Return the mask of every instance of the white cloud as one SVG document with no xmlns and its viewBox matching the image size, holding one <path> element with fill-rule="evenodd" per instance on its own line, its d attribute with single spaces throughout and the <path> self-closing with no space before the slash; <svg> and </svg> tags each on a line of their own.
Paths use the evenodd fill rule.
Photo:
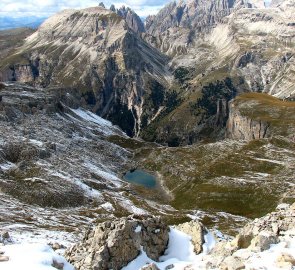
<svg viewBox="0 0 295 270">
<path fill-rule="evenodd" d="M 35 16 L 42 17 L 46 17 L 64 9 L 71 8 L 84 8 L 93 6 L 97 6 L 101 0 L 36 0 L 0 0 L 0 16 L 18 17 Z M 171 0 L 109 0 L 105 0 L 105 5 L 108 6 L 115 4 L 117 8 L 123 5 L 128 6 L 132 8 L 137 12 L 139 16 L 146 16 L 150 14 L 154 14 L 168 2 Z M 265 1 L 269 2 L 272 0 L 267 0 Z"/>
<path fill-rule="evenodd" d="M 90 0 L 73 0 L 69 1 L 63 0 L 38 0 L 40 1 L 32 0 L 0 0 L 0 16 L 18 17 L 35 16 L 42 17 L 51 15 L 57 12 L 67 8 L 84 8 L 98 5 L 100 1 Z M 170 0 L 125 0 L 121 1 L 116 0 L 112 1 L 109 0 L 104 2 L 107 7 L 114 3 L 118 7 L 123 5 L 128 6 L 132 8 L 141 16 L 145 16 L 149 14 L 154 14 Z"/>
</svg>

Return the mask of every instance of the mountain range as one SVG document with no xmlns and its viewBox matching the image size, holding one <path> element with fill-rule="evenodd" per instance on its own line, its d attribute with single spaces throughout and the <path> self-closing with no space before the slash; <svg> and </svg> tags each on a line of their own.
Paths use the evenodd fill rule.
<svg viewBox="0 0 295 270">
<path fill-rule="evenodd" d="M 153 234 L 152 240 L 157 242 L 156 231 L 149 231 L 144 216 L 159 215 L 169 225 L 197 219 L 210 229 L 217 229 L 232 236 L 248 221 L 273 211 L 279 203 L 294 203 L 295 135 L 295 4 L 294 0 L 274 0 L 267 6 L 260 0 L 189 0 L 170 2 L 155 15 L 147 17 L 144 23 L 131 8 L 105 7 L 102 3 L 95 7 L 78 10 L 64 10 L 49 18 L 36 29 L 26 28 L 0 31 L 0 225 L 9 229 L 13 239 L 23 239 L 22 233 L 34 237 L 64 239 L 68 244 L 82 239 L 82 231 L 87 230 L 87 235 L 81 243 L 68 252 L 69 260 L 83 269 L 85 263 L 102 263 L 101 255 L 112 260 L 112 256 L 104 248 L 107 235 L 115 236 L 112 243 L 117 243 L 117 229 L 126 232 L 126 241 L 135 241 L 135 247 L 145 242 L 145 233 Z M 257 221 L 259 229 L 252 235 L 252 227 L 229 248 L 229 253 L 219 255 L 223 258 L 238 253 L 238 249 L 258 247 L 264 240 L 256 235 L 273 216 L 278 227 L 271 227 L 278 238 L 280 229 L 295 223 L 291 220 L 283 224 L 279 219 L 295 210 L 285 205 L 275 213 Z M 155 178 L 155 188 L 132 184 L 126 180 L 126 173 L 133 173 L 139 170 Z M 95 237 L 100 239 L 98 260 L 86 246 L 96 242 Z M 94 232 L 86 228 L 104 221 Z M 141 230 L 133 224 L 141 224 L 143 238 L 139 241 L 137 237 Z M 208 237 L 199 225 L 200 238 Z M 216 245 L 216 254 L 225 249 Z M 214 266 L 222 262 L 214 258 Z M 117 244 L 109 244 L 117 250 Z"/>
<path fill-rule="evenodd" d="M 6 16 L 2 16 L 4 17 L 0 17 L 0 30 L 14 29 L 16 28 L 25 27 L 36 28 L 40 26 L 44 21 L 47 18 L 43 17 L 36 17 L 32 16 L 26 17 L 15 17 L 17 18 Z"/>
<path fill-rule="evenodd" d="M 294 5 L 293 1 L 274 1 L 269 8 L 265 8 L 262 1 L 190 1 L 186 2 L 172 2 L 166 6 L 155 16 L 149 16 L 144 25 L 138 16 L 128 8 L 115 9 L 113 5 L 109 11 L 103 6 L 81 10 L 68 10 L 61 12 L 45 21 L 34 34 L 27 38 L 21 47 L 3 56 L 0 62 L 0 77 L 2 81 L 18 81 L 44 87 L 61 85 L 78 88 L 90 109 L 94 112 L 118 125 L 129 135 L 174 146 L 193 143 L 206 138 L 217 139 L 224 138 L 226 124 L 228 117 L 228 101 L 234 98 L 238 93 L 249 92 L 260 92 L 267 93 L 279 98 L 294 99 L 294 35 L 293 15 Z M 185 116 L 187 121 L 178 121 Z"/>
</svg>

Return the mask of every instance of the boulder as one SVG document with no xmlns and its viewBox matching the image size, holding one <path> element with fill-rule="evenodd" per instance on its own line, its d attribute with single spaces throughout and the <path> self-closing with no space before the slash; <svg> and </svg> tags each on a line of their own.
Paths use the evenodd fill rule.
<svg viewBox="0 0 295 270">
<path fill-rule="evenodd" d="M 53 267 L 57 269 L 62 270 L 64 269 L 64 263 L 60 263 L 55 260 L 53 260 L 52 264 L 52 268 Z"/>
<path fill-rule="evenodd" d="M 277 267 L 282 268 L 287 268 L 292 269 L 293 266 L 295 266 L 295 258 L 291 255 L 287 253 L 283 253 L 277 258 L 276 263 Z"/>
<path fill-rule="evenodd" d="M 9 257 L 7 256 L 0 255 L 0 262 L 4 262 L 9 261 Z"/>
<path fill-rule="evenodd" d="M 199 222 L 195 220 L 189 222 L 178 225 L 176 228 L 177 229 L 190 236 L 191 236 L 191 240 L 194 247 L 194 250 L 196 254 L 200 254 L 203 251 L 202 246 L 205 243 L 204 236 L 206 232 L 206 230 L 203 225 Z"/>
<path fill-rule="evenodd" d="M 152 263 L 153 264 L 149 264 L 141 268 L 141 270 L 160 270 L 157 266 L 156 264 Z"/>
<path fill-rule="evenodd" d="M 253 237 L 252 233 L 248 233 L 242 232 L 236 236 L 236 238 L 232 241 L 231 245 L 237 249 L 241 249 L 248 248 L 250 245 L 253 238 Z"/>
<path fill-rule="evenodd" d="M 230 256 L 231 257 L 227 257 L 221 264 L 219 269 L 224 270 L 238 270 L 245 269 L 245 266 L 241 259 L 236 257 Z"/>
<path fill-rule="evenodd" d="M 150 258 L 157 261 L 164 252 L 167 246 L 169 237 L 169 227 L 163 223 L 162 219 L 158 217 L 144 217 L 144 219 L 133 216 L 108 221 L 100 224 L 96 227 L 87 231 L 83 240 L 66 251 L 65 256 L 68 261 L 74 265 L 76 270 L 81 270 L 96 269 L 105 270 L 109 269 L 118 270 L 125 266 L 139 255 L 143 249 Z"/>
<path fill-rule="evenodd" d="M 0 243 L 5 243 L 10 241 L 11 240 L 10 235 L 8 231 L 3 231 L 1 232 L 0 230 Z"/>
<path fill-rule="evenodd" d="M 261 232 L 260 234 L 253 238 L 251 242 L 250 249 L 254 251 L 260 251 L 258 252 L 264 251 L 269 249 L 272 244 L 274 244 L 278 243 L 278 239 L 277 236 L 272 233 L 268 232 Z"/>
</svg>

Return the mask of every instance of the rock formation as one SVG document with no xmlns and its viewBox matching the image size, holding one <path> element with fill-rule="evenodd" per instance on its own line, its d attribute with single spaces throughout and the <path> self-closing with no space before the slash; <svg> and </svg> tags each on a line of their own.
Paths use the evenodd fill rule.
<svg viewBox="0 0 295 270">
<path fill-rule="evenodd" d="M 270 249 L 271 245 L 279 243 L 286 244 L 291 240 L 292 236 L 291 235 L 295 228 L 295 204 L 291 205 L 285 204 L 283 205 L 279 205 L 276 211 L 268 214 L 262 218 L 256 219 L 245 226 L 235 238 L 235 239 L 230 242 L 222 242 L 218 243 L 205 260 L 208 260 L 207 265 L 208 269 L 212 269 L 216 267 L 220 269 L 245 269 L 252 257 L 259 253 Z M 289 254 L 282 253 L 281 255 L 277 260 L 277 267 L 286 267 L 286 269 L 291 269 L 295 264 L 294 258 Z"/>
<path fill-rule="evenodd" d="M 256 139 L 261 139 L 265 138 L 269 136 L 269 125 L 268 123 L 261 120 L 257 120 L 249 118 L 246 116 L 244 116 L 240 113 L 239 108 L 236 107 L 234 103 L 230 103 L 230 111 L 228 120 L 227 125 L 227 137 L 228 137 L 235 140 L 248 140 L 248 141 Z"/>
<path fill-rule="evenodd" d="M 145 32 L 145 28 L 143 23 L 139 16 L 131 9 L 127 7 L 123 6 L 122 7 L 118 9 L 115 11 L 117 14 L 125 19 L 128 26 L 131 29 L 135 32 L 137 33 L 141 33 Z"/>
<path fill-rule="evenodd" d="M 85 95 L 89 96 L 87 102 L 97 114 L 110 119 L 116 124 L 121 125 L 122 129 L 130 135 L 134 135 L 138 133 L 141 127 L 141 120 L 143 113 L 152 116 L 157 112 L 149 109 L 144 111 L 144 102 L 154 90 L 150 88 L 148 82 L 153 81 L 159 83 L 164 89 L 170 75 L 165 66 L 167 58 L 142 40 L 137 33 L 144 31 L 143 24 L 137 15 L 128 8 L 122 8 L 114 12 L 99 6 L 78 11 L 74 10 L 67 10 L 53 16 L 43 23 L 36 33 L 29 37 L 21 49 L 14 55 L 10 55 L 0 63 L 0 81 L 17 81 L 45 87 L 58 85 L 64 87 L 76 87 Z"/>
<path fill-rule="evenodd" d="M 197 254 L 201 253 L 203 250 L 202 246 L 205 243 L 204 236 L 206 232 L 206 230 L 204 226 L 199 222 L 195 220 L 185 223 L 181 224 L 175 227 L 176 229 L 181 231 L 185 233 L 186 234 L 191 236 L 191 240 L 194 247 L 194 252 Z"/>
<path fill-rule="evenodd" d="M 74 265 L 77 270 L 82 270 L 97 269 L 106 270 L 111 269 L 118 270 L 125 266 L 139 255 L 141 251 L 145 251 L 150 258 L 157 261 L 164 252 L 168 243 L 168 235 L 169 229 L 160 218 L 154 217 L 142 217 L 139 219 L 135 217 L 128 217 L 126 218 L 117 219 L 99 224 L 95 229 L 91 229 L 86 233 L 82 242 L 75 245 L 66 252 L 66 258 Z"/>
<path fill-rule="evenodd" d="M 261 139 L 274 136 L 282 136 L 291 137 L 295 130 L 294 124 L 295 122 L 295 117 L 293 116 L 295 109 L 292 102 L 284 101 L 269 96 L 265 94 L 251 93 L 243 94 L 239 96 L 230 103 L 229 114 L 226 130 L 226 137 L 237 140 L 246 140 Z"/>
<path fill-rule="evenodd" d="M 294 51 L 294 3 L 288 0 L 274 1 L 270 7 L 265 8 L 262 0 L 244 1 L 240 0 L 206 1 L 191 0 L 186 2 L 172 2 L 167 5 L 156 15 L 148 17 L 144 26 L 140 19 L 131 9 L 124 7 L 117 10 L 113 4 L 109 11 L 101 6 L 78 11 L 68 10 L 60 13 L 47 20 L 38 31 L 28 38 L 23 46 L 0 61 L 0 80 L 7 81 L 14 80 L 33 84 L 44 87 L 56 85 L 76 88 L 89 97 L 87 102 L 95 113 L 110 120 L 121 127 L 129 136 L 141 136 L 145 139 L 173 146 L 193 143 L 201 140 L 205 137 L 215 140 L 224 138 L 226 124 L 228 116 L 228 101 L 243 92 L 263 92 L 282 99 L 293 99 L 295 94 L 293 73 L 295 64 Z M 217 100 L 208 98 L 205 103 L 201 97 L 214 88 L 219 88 Z M 227 81 L 231 82 L 231 94 L 228 93 Z M 254 137 L 263 137 L 263 130 L 260 135 Z"/>
<path fill-rule="evenodd" d="M 295 225 L 295 205 L 283 204 L 278 206 L 275 212 L 270 213 L 263 217 L 253 220 L 240 230 L 239 234 L 234 238 L 216 237 L 217 244 L 207 252 L 199 255 L 201 256 L 189 262 L 182 261 L 179 266 L 177 259 L 174 259 L 175 263 L 167 265 L 165 269 L 214 269 L 231 270 L 245 269 L 256 265 L 251 262 L 257 258 L 264 258 L 260 263 L 259 267 L 268 267 L 269 262 L 265 261 L 264 253 L 273 254 L 278 258 L 270 258 L 274 262 L 272 266 L 283 267 L 290 270 L 295 264 L 294 257 L 287 251 L 292 251 L 292 247 Z M 96 228 L 87 231 L 82 242 L 73 246 L 66 251 L 66 257 L 78 270 L 82 269 L 86 270 L 93 269 L 120 269 L 136 258 L 144 250 L 148 257 L 154 261 L 153 263 L 147 259 L 147 264 L 140 269 L 147 270 L 158 270 L 157 260 L 164 252 L 168 242 L 168 228 L 159 218 L 153 217 L 141 217 L 140 219 L 132 217 L 117 219 L 98 224 Z M 183 232 L 188 235 L 192 236 L 191 244 L 198 248 L 204 243 L 204 236 L 207 232 L 203 225 L 196 221 L 192 221 L 187 223 L 181 224 L 173 228 Z M 290 249 L 280 253 L 270 252 L 270 248 L 277 244 Z M 183 248 L 182 245 L 174 248 Z"/>
</svg>

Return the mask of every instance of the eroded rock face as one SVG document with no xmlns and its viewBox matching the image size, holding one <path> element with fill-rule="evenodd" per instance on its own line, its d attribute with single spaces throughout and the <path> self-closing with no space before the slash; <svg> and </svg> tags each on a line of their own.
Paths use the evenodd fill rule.
<svg viewBox="0 0 295 270">
<path fill-rule="evenodd" d="M 108 221 L 98 225 L 95 229 L 91 229 L 86 233 L 82 242 L 67 250 L 65 257 L 79 270 L 97 269 L 104 270 L 111 269 L 118 270 L 125 266 L 139 255 L 142 248 L 150 258 L 157 261 L 164 252 L 168 243 L 168 237 L 169 227 L 162 222 L 161 218 L 157 217 L 144 217 L 144 219 L 140 219 L 132 216 L 126 218 L 116 219 L 112 221 Z"/>
<path fill-rule="evenodd" d="M 243 116 L 237 107 L 234 103 L 230 103 L 230 109 L 229 118 L 227 124 L 227 137 L 238 140 L 247 140 L 260 139 L 265 138 L 269 136 L 269 125 L 267 122 L 259 121 Z"/>
</svg>

